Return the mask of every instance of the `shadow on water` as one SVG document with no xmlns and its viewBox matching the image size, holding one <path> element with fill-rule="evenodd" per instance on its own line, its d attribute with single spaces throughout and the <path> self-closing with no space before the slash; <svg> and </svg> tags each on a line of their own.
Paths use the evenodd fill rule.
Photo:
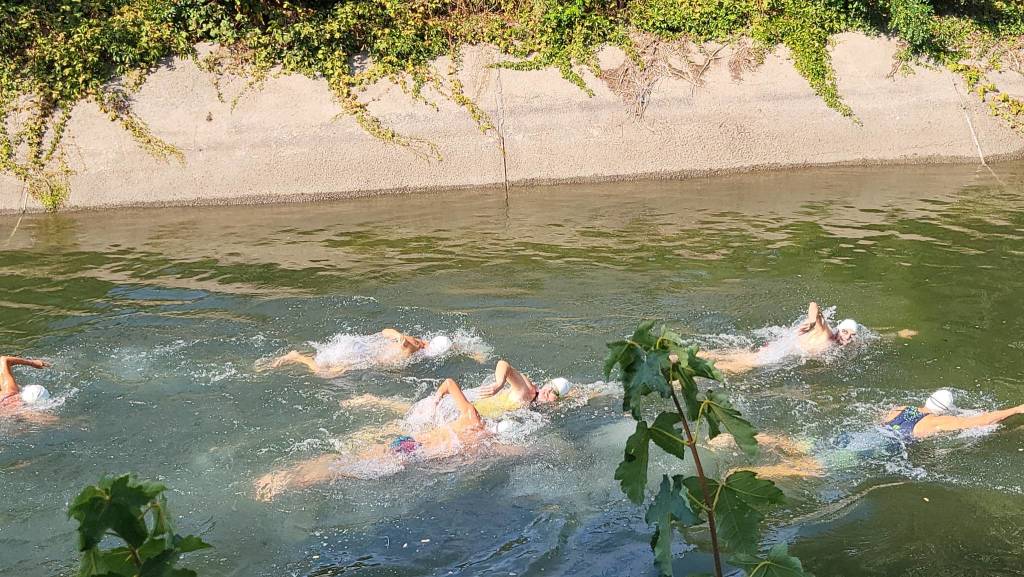
<svg viewBox="0 0 1024 577">
<path fill-rule="evenodd" d="M 740 407 L 763 429 L 819 447 L 840 432 L 863 430 L 891 405 L 917 403 L 940 385 L 959 390 L 961 406 L 991 408 L 1024 402 L 1024 276 L 1024 164 L 997 167 L 1005 186 L 973 167 L 917 167 L 815 170 L 676 182 L 631 183 L 514 190 L 506 211 L 504 196 L 469 192 L 303 205 L 136 210 L 25 216 L 12 237 L 16 217 L 0 217 L 0 345 L 1 349 L 53 360 L 54 369 L 22 375 L 63 399 L 52 428 L 0 422 L 0 576 L 74 575 L 76 552 L 64 507 L 81 486 L 108 472 L 132 471 L 165 482 L 182 531 L 203 531 L 216 548 L 188 562 L 204 576 L 353 575 L 653 575 L 646 526 L 611 478 L 630 427 L 612 395 L 543 414 L 526 456 L 409 468 L 387 479 L 340 482 L 288 495 L 269 505 L 252 500 L 252 480 L 270 470 L 335 449 L 359 431 L 383 427 L 397 416 L 381 408 L 344 409 L 339 402 L 367 393 L 414 402 L 447 376 L 472 385 L 484 381 L 491 364 L 456 356 L 413 364 L 402 371 L 366 370 L 327 381 L 296 370 L 257 372 L 256 361 L 341 334 L 367 334 L 391 325 L 414 333 L 472 334 L 539 380 L 562 375 L 582 384 L 598 380 L 605 345 L 644 318 L 660 318 L 698 341 L 725 335 L 756 344 L 765 327 L 789 325 L 813 298 L 859 320 L 878 337 L 868 346 L 840 358 L 755 371 L 727 382 Z M 1020 429 L 995 435 L 928 441 L 899 458 L 841 462 L 823 479 L 780 481 L 791 500 L 768 521 L 818 575 L 1012 575 L 1021 556 L 1024 454 Z M 708 570 L 707 556 L 694 549 L 676 559 L 679 571 Z M 709 465 L 721 470 L 746 463 L 728 455 L 708 454 Z M 652 477 L 672 463 L 652 454 Z M 910 341 L 892 336 L 904 327 L 920 332 Z"/>
</svg>

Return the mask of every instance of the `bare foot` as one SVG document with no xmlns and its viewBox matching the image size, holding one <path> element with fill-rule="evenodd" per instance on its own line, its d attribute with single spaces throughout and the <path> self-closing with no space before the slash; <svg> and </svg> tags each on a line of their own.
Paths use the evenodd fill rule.
<svg viewBox="0 0 1024 577">
<path fill-rule="evenodd" d="M 301 355 L 298 351 L 293 350 L 286 354 L 277 358 L 269 364 L 269 368 L 279 368 L 284 365 L 292 363 L 297 362 Z"/>
<path fill-rule="evenodd" d="M 897 332 L 897 334 L 900 338 L 909 339 L 919 334 L 918 331 L 911 329 L 906 329 L 906 328 Z"/>
<path fill-rule="evenodd" d="M 279 471 L 262 476 L 254 482 L 254 496 L 257 501 L 270 502 L 279 494 L 286 490 L 290 483 L 292 475 L 289 471 Z"/>
<path fill-rule="evenodd" d="M 376 405 L 384 401 L 379 397 L 368 393 L 352 398 L 340 401 L 339 405 L 342 407 L 359 407 L 371 405 Z"/>
</svg>

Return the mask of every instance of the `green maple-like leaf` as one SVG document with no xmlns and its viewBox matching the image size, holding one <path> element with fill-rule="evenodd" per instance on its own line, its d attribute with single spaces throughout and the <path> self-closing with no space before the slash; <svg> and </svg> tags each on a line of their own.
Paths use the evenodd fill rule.
<svg viewBox="0 0 1024 577">
<path fill-rule="evenodd" d="M 760 558 L 747 554 L 738 554 L 730 559 L 731 563 L 744 569 L 747 573 L 747 577 L 814 577 L 809 573 L 805 572 L 799 559 L 788 554 L 788 548 L 784 542 L 773 547 L 766 558 Z"/>
<path fill-rule="evenodd" d="M 721 374 L 714 366 L 713 362 L 698 356 L 698 348 L 694 346 L 687 347 L 687 362 L 689 369 L 693 372 L 693 376 L 705 378 L 720 381 L 723 379 Z"/>
<path fill-rule="evenodd" d="M 740 412 L 733 408 L 726 395 L 720 391 L 708 390 L 700 405 L 699 417 L 707 421 L 709 438 L 713 439 L 719 435 L 723 426 L 734 438 L 737 445 L 749 456 L 756 456 L 758 452 L 758 446 L 756 438 L 757 431 L 747 420 L 743 419 Z"/>
<path fill-rule="evenodd" d="M 212 545 L 205 542 L 197 536 L 193 535 L 182 537 L 176 535 L 174 538 L 174 546 L 182 553 L 187 553 L 204 549 L 212 548 Z"/>
<path fill-rule="evenodd" d="M 621 365 L 622 371 L 626 370 L 626 366 L 630 364 L 627 354 L 636 346 L 628 341 L 621 340 L 606 344 L 609 351 L 604 362 L 604 373 L 605 379 L 610 379 L 612 371 L 616 365 Z"/>
<path fill-rule="evenodd" d="M 699 522 L 698 517 L 689 508 L 683 494 L 684 489 L 682 476 L 676 475 L 670 479 L 668 475 L 663 475 L 659 491 L 647 511 L 645 518 L 648 524 L 652 524 L 656 526 L 651 542 L 651 547 L 654 553 L 656 562 L 662 575 L 672 575 L 672 556 L 671 545 L 674 535 L 673 524 L 679 524 L 685 526 L 690 526 Z"/>
<path fill-rule="evenodd" d="M 723 484 L 711 479 L 705 480 L 716 520 L 719 538 L 734 552 L 752 554 L 757 550 L 759 525 L 764 516 L 761 510 L 769 505 L 782 503 L 785 497 L 772 481 L 758 478 L 753 471 L 737 471 L 728 476 Z M 704 497 L 697 477 L 689 477 L 683 481 L 692 502 L 700 511 L 704 505 Z"/>
<path fill-rule="evenodd" d="M 640 504 L 643 500 L 647 482 L 647 476 L 649 453 L 649 433 L 646 421 L 637 421 L 636 430 L 627 440 L 623 460 L 616 469 L 614 479 L 618 480 L 623 491 L 633 503 Z"/>
<path fill-rule="evenodd" d="M 655 320 L 649 320 L 640 323 L 632 336 L 630 340 L 645 350 L 649 350 L 654 348 L 657 341 L 657 337 L 652 332 L 653 327 L 656 322 Z"/>
<path fill-rule="evenodd" d="M 649 429 L 649 436 L 659 448 L 672 455 L 680 459 L 685 459 L 686 451 L 688 445 L 685 439 L 681 435 L 676 426 L 681 420 L 678 414 L 674 412 L 662 412 L 655 420 Z"/>
<path fill-rule="evenodd" d="M 658 392 L 663 398 L 671 397 L 671 389 L 663 371 L 667 370 L 670 365 L 668 351 L 655 350 L 647 353 L 642 363 L 634 376 L 632 384 L 642 396 L 654 391 Z"/>
</svg>

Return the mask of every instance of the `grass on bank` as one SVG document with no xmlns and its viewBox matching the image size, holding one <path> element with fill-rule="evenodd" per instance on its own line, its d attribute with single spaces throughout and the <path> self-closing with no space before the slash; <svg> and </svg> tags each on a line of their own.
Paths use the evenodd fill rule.
<svg viewBox="0 0 1024 577">
<path fill-rule="evenodd" d="M 53 210 L 68 196 L 70 171 L 62 137 L 74 105 L 90 100 L 133 136 L 145 150 L 160 158 L 183 161 L 180 150 L 154 136 L 131 108 L 131 95 L 168 56 L 192 57 L 213 74 L 243 73 L 255 83 L 275 72 L 303 74 L 326 81 L 342 109 L 375 137 L 437 156 L 430 144 L 405 138 L 372 115 L 359 97 L 360 90 L 383 78 L 393 79 L 418 100 L 428 85 L 466 109 L 483 131 L 491 129 L 490 118 L 465 94 L 457 76 L 461 48 L 468 44 L 493 43 L 510 59 L 497 65 L 521 70 L 556 67 L 567 80 L 590 93 L 580 71 L 587 67 L 600 76 L 595 51 L 607 44 L 619 45 L 643 69 L 643 42 L 745 42 L 751 63 L 781 44 L 788 47 L 796 68 L 829 106 L 847 117 L 854 114 L 839 94 L 829 54 L 829 37 L 852 30 L 897 36 L 905 45 L 896 67 L 918 59 L 959 72 L 995 113 L 1020 127 L 1024 118 L 1024 104 L 1000 91 L 986 78 L 991 71 L 1011 68 L 1020 72 L 1024 55 L 1024 3 L 1017 0 L 194 0 L 7 0 L 0 2 L 0 170 L 22 180 L 31 194 Z M 434 58 L 451 55 L 453 65 L 444 71 L 430 66 Z M 211 42 L 220 48 L 200 59 L 194 46 Z M 354 67 L 356 57 L 366 57 L 369 67 Z"/>
</svg>

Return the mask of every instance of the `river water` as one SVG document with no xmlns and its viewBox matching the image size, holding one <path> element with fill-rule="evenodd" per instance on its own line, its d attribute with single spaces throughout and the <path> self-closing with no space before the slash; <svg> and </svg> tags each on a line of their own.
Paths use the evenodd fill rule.
<svg viewBox="0 0 1024 577">
<path fill-rule="evenodd" d="M 610 184 L 492 192 L 467 192 L 283 206 L 142 209 L 0 218 L 0 352 L 44 357 L 53 369 L 17 372 L 22 384 L 43 383 L 53 394 L 56 423 L 0 421 L 0 576 L 27 577 L 77 574 L 74 526 L 65 507 L 81 488 L 106 473 L 131 472 L 166 483 L 180 533 L 199 532 L 216 548 L 189 556 L 181 565 L 214 576 L 655 575 L 642 512 L 627 503 L 612 477 L 633 422 L 621 414 L 614 384 L 600 383 L 604 343 L 631 331 L 641 318 L 658 318 L 704 346 L 757 344 L 798 319 L 811 299 L 865 325 L 865 340 L 855 351 L 824 361 L 789 362 L 728 379 L 726 387 L 756 426 L 818 450 L 842 432 L 865 431 L 890 406 L 921 402 L 936 387 L 954 388 L 963 407 L 990 409 L 1024 401 L 1024 163 L 984 168 L 947 166 L 810 170 L 674 182 Z M 1019 575 L 1024 539 L 1024 430 L 1013 420 L 1000 431 L 923 441 L 899 456 L 831 459 L 822 478 L 779 480 L 790 499 L 767 518 L 765 545 L 785 540 L 811 571 L 824 576 Z M 537 413 L 509 453 L 410 466 L 387 477 L 343 480 L 264 502 L 253 500 L 253 480 L 269 471 L 343 447 L 354 432 L 382 426 L 396 417 L 383 407 L 341 405 L 362 394 L 415 402 L 446 376 L 470 385 L 481 383 L 497 358 L 506 358 L 538 380 L 564 375 L 579 386 L 575 400 Z M 448 334 L 486 361 L 453 354 L 395 369 L 365 369 L 327 380 L 296 369 L 260 372 L 256 367 L 271 356 L 343 335 L 370 334 L 387 325 L 416 334 Z M 708 557 L 697 549 L 677 557 L 677 571 L 708 570 Z M 713 471 L 746 463 L 719 450 L 706 456 Z M 660 456 L 652 458 L 652 477 L 681 468 Z M 893 335 L 902 328 L 919 332 L 909 340 Z"/>
</svg>

